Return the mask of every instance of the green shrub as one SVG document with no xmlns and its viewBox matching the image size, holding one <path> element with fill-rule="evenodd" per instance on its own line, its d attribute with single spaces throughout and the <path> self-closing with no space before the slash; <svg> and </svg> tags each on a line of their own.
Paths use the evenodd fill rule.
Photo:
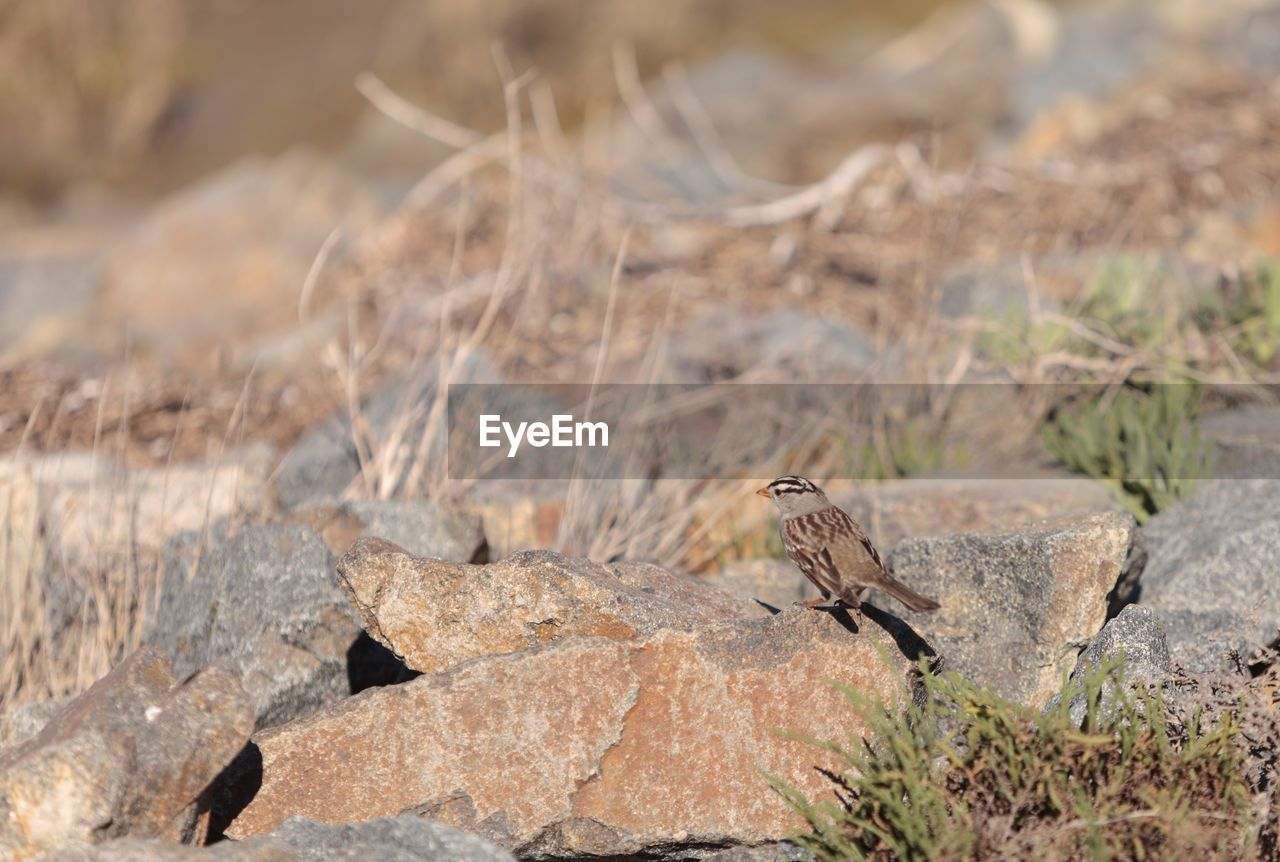
<svg viewBox="0 0 1280 862">
<path fill-rule="evenodd" d="M 1043 431 L 1046 449 L 1071 469 L 1104 481 L 1116 499 L 1141 522 L 1189 495 L 1199 480 L 1210 475 L 1213 445 L 1203 442 L 1192 421 L 1202 396 L 1199 386 L 1188 384 L 1163 384 L 1150 387 L 1149 392 L 1128 386 L 1112 393 L 1099 389 L 1085 397 L 1073 408 L 1059 408 Z"/>
<path fill-rule="evenodd" d="M 1183 312 L 1176 285 L 1163 263 L 1123 254 L 1103 261 L 1088 281 L 1076 305 L 1057 314 L 1045 315 L 1034 321 L 1028 310 L 1010 304 L 987 316 L 987 325 L 978 333 L 977 344 L 982 353 L 1006 365 L 1026 365 L 1053 354 L 1064 354 L 1085 359 L 1111 358 L 1117 348 L 1139 351 L 1168 371 L 1185 370 L 1186 343 L 1195 327 L 1192 314 Z M 1069 326 L 1070 319 L 1081 325 Z"/>
<path fill-rule="evenodd" d="M 1019 366 L 1033 362 L 1037 358 L 1063 350 L 1073 343 L 1070 330 L 1060 322 L 1052 321 L 1033 323 L 1027 311 L 1017 306 L 1007 306 L 987 317 L 987 325 L 977 333 L 976 343 L 980 353 L 1008 366 Z"/>
<path fill-rule="evenodd" d="M 1183 340 L 1193 326 L 1189 314 L 1184 313 L 1176 288 L 1165 265 L 1122 254 L 1106 261 L 1092 279 L 1077 316 L 1100 328 L 1105 335 L 1122 344 L 1148 351 L 1156 351 Z M 1097 350 L 1079 350 L 1084 355 L 1097 355 Z"/>
<path fill-rule="evenodd" d="M 1061 702 L 1044 713 L 1010 702 L 953 674 L 935 675 L 922 665 L 923 705 L 895 712 L 847 687 L 837 685 L 868 729 L 868 737 L 846 743 L 807 740 L 838 754 L 844 771 L 830 774 L 836 799 L 816 802 L 770 775 L 772 785 L 812 828 L 793 840 L 822 860 L 1153 859 L 1212 859 L 1237 857 L 1245 841 L 1249 798 L 1234 737 L 1239 730 L 1235 715 L 1226 712 L 1213 727 L 1201 728 L 1198 711 L 1190 721 L 1169 721 L 1160 693 L 1126 687 L 1118 658 L 1065 686 Z M 1079 728 L 1070 720 L 1069 703 L 1080 692 L 1087 701 L 1086 717 Z M 1105 709 L 1101 701 L 1104 686 L 1114 688 Z"/>
<path fill-rule="evenodd" d="M 1260 367 L 1273 369 L 1280 346 L 1280 262 L 1264 258 L 1257 261 L 1252 270 L 1243 272 L 1236 278 L 1224 280 L 1218 293 L 1206 293 L 1197 310 L 1198 324 L 1203 331 L 1222 331 L 1229 334 L 1229 343 L 1237 353 Z"/>
</svg>

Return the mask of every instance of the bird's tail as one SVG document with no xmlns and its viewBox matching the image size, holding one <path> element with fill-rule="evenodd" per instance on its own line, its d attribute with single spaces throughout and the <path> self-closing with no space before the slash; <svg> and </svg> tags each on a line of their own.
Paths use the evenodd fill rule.
<svg viewBox="0 0 1280 862">
<path fill-rule="evenodd" d="M 894 579 L 885 584 L 876 584 L 877 588 L 899 601 L 909 610 L 913 612 L 933 611 L 940 607 L 938 602 L 914 591 Z"/>
</svg>

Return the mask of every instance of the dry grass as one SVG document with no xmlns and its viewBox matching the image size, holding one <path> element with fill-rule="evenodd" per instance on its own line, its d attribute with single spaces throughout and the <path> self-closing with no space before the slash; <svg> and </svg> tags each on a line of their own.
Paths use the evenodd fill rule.
<svg viewBox="0 0 1280 862">
<path fill-rule="evenodd" d="M 815 215 L 814 233 L 821 234 L 872 170 L 880 153 L 860 150 L 826 179 L 805 190 L 776 192 L 773 199 L 742 205 L 747 188 L 728 194 L 722 207 L 702 206 L 694 223 L 690 205 L 677 199 L 625 200 L 564 151 L 564 135 L 540 106 L 539 89 L 526 94 L 527 76 L 518 77 L 500 53 L 495 58 L 505 84 L 507 132 L 487 137 L 415 108 L 373 77 L 362 78 L 361 89 L 387 115 L 460 151 L 420 182 L 384 233 L 365 244 L 366 302 L 354 307 L 347 343 L 328 345 L 325 357 L 342 389 L 364 470 L 349 493 L 355 495 L 464 497 L 466 484 L 447 479 L 438 439 L 447 392 L 434 381 L 459 381 L 458 372 L 481 351 L 507 381 L 566 379 L 594 386 L 604 382 L 651 383 L 662 379 L 665 348 L 682 319 L 709 305 L 703 297 L 690 297 L 681 281 L 689 274 L 680 263 L 661 261 L 657 235 L 673 222 L 752 251 L 792 232 L 795 218 Z M 768 517 L 766 509 L 743 525 L 736 514 L 754 479 L 802 466 L 838 474 L 852 469 L 827 420 L 781 436 L 760 435 L 760 445 L 733 453 L 719 472 L 744 476 L 742 481 L 690 483 L 650 478 L 630 481 L 602 480 L 575 471 L 552 547 L 605 560 L 628 555 L 692 570 L 704 569 Z M 418 378 L 403 381 L 404 400 L 391 423 L 380 426 L 365 414 L 364 397 L 380 366 L 422 368 Z M 624 52 L 616 63 L 621 90 L 635 74 Z M 451 250 L 423 286 L 422 274 L 445 246 Z M 503 174 L 472 182 L 489 163 L 503 167 Z M 754 370 L 728 382 L 771 379 Z M 632 113 L 643 116 L 647 108 L 632 91 Z M 696 124 L 696 108 L 686 104 L 686 120 Z M 920 355 L 930 355 L 926 340 L 916 337 Z M 708 163 L 723 162 L 723 154 L 708 150 Z M 928 368 L 902 372 L 929 379 Z M 527 113 L 533 117 L 535 133 L 525 133 Z M 746 283 L 755 300 L 766 292 Z M 945 404 L 934 404 L 934 416 L 945 414 Z M 762 277 L 776 278 L 775 264 Z"/>
<path fill-rule="evenodd" d="M 1201 83 L 1168 96 L 1176 122 L 1167 128 L 1140 114 L 1084 149 L 1064 144 L 1057 173 L 1042 164 L 978 166 L 958 175 L 933 169 L 928 141 L 908 141 L 869 171 L 848 171 L 795 195 L 743 180 L 721 205 L 697 209 L 679 198 L 624 199 L 569 149 L 548 105 L 549 93 L 498 55 L 507 129 L 494 137 L 452 126 L 457 155 L 421 181 L 406 207 L 357 243 L 349 259 L 331 269 L 321 259 L 303 291 L 303 324 L 313 295 L 348 296 L 348 330 L 343 340 L 317 346 L 319 373 L 297 381 L 254 381 L 255 393 L 241 404 L 244 381 L 157 381 L 131 388 L 130 400 L 84 399 L 81 380 L 14 369 L 1 381 L 33 396 L 0 403 L 0 444 L 9 450 L 52 451 L 82 446 L 125 468 L 217 454 L 230 426 L 246 440 L 269 438 L 283 449 L 335 405 L 347 410 L 363 468 L 350 496 L 463 498 L 468 485 L 448 480 L 439 448 L 445 391 L 429 382 L 454 380 L 482 354 L 510 381 L 645 382 L 661 378 L 668 344 L 685 322 L 704 312 L 740 307 L 762 312 L 796 306 L 846 322 L 910 358 L 894 370 L 900 379 L 938 382 L 940 398 L 919 414 L 922 439 L 937 440 L 951 420 L 949 386 L 971 374 L 1056 381 L 1080 372 L 1078 353 L 1022 365 L 994 359 L 975 346 L 974 331 L 990 321 L 941 321 L 937 312 L 938 277 L 956 262 L 1026 255 L 1026 289 L 1032 297 L 1078 295 L 1082 283 L 1045 284 L 1034 269 L 1034 255 L 1048 250 L 1083 255 L 1191 233 L 1197 217 L 1232 200 L 1252 200 L 1258 178 L 1280 180 L 1274 137 L 1280 130 L 1280 110 L 1266 87 L 1249 81 Z M 817 476 L 849 475 L 863 469 L 824 425 L 765 441 L 736 453 L 721 483 L 647 479 L 623 482 L 578 475 L 565 502 L 552 547 L 597 558 L 644 558 L 693 572 L 711 567 L 769 531 L 768 506 L 744 509 L 755 479 L 798 470 Z M 133 548 L 105 548 L 72 575 L 86 598 L 70 635 L 49 631 L 34 562 L 18 560 L 32 525 L 10 522 L 4 663 L 0 689 L 7 702 L 78 689 L 137 639 L 155 573 Z M 1094 348 L 1087 374 L 1161 365 L 1166 356 L 1107 341 L 1088 320 Z M 367 396 L 399 372 L 404 398 L 388 424 L 367 415 Z M 685 122 L 722 178 L 735 174 L 698 123 L 696 106 L 684 105 Z M 1203 128 L 1234 130 L 1219 140 L 1214 164 L 1181 158 Z M 892 465 L 904 425 L 882 422 L 871 430 L 878 459 Z M 449 128 L 390 94 L 383 107 L 424 128 Z M 1223 368 L 1228 353 L 1205 350 L 1187 362 L 1205 371 Z M 1018 419 L 1030 435 L 1046 404 Z M 350 290 L 317 291 L 322 279 L 346 280 Z M 762 368 L 724 382 L 755 382 Z M 633 91 L 630 110 L 643 115 L 645 104 Z M 629 73 L 624 55 L 616 68 L 624 81 Z M 1078 166 L 1067 182 L 1061 164 Z"/>
<path fill-rule="evenodd" d="M 1 185 L 38 193 L 49 193 L 72 179 L 108 179 L 123 166 L 133 164 L 150 151 L 154 135 L 180 82 L 186 16 L 179 0 L 133 0 L 129 2 L 84 4 L 63 0 L 33 3 L 22 0 L 0 0 L 0 118 Z"/>
<path fill-rule="evenodd" d="M 157 557 L 137 554 L 115 517 L 122 509 L 120 497 L 130 493 L 126 483 L 104 470 L 105 485 L 99 488 L 80 486 L 78 501 L 63 495 L 61 512 L 47 502 L 59 481 L 41 473 L 58 473 L 57 461 L 23 462 L 19 458 L 6 463 L 5 498 L 0 500 L 5 529 L 0 538 L 0 565 L 5 573 L 4 614 L 0 621 L 0 703 L 3 707 L 82 691 L 139 643 L 145 621 L 145 608 L 158 580 Z M 99 537 L 116 536 L 125 540 L 122 548 L 114 542 L 81 546 L 76 543 L 87 536 L 72 534 L 86 528 Z"/>
<path fill-rule="evenodd" d="M 0 536 L 0 562 L 5 575 L 6 613 L 0 621 L 0 647 L 5 658 L 0 666 L 0 704 L 11 705 L 80 691 L 107 670 L 141 637 L 142 584 L 154 583 L 155 577 L 140 578 L 128 547 L 75 546 L 76 535 L 63 536 L 65 521 L 54 514 L 48 482 L 60 483 L 58 458 L 24 461 L 25 446 L 18 445 L 15 457 L 6 461 L 5 498 L 0 503 L 6 529 Z M 84 498 L 92 497 L 99 476 L 106 480 L 96 517 L 99 535 L 111 535 L 112 497 L 127 493 L 127 486 L 110 476 L 123 453 L 123 448 L 95 445 L 90 460 L 71 467 Z M 36 432 L 43 410 L 49 413 L 49 432 L 55 435 L 64 410 L 81 407 L 64 394 L 51 403 L 34 405 L 23 428 L 24 438 Z M 97 409 L 99 445 L 108 403 L 116 407 L 128 425 L 129 394 L 118 395 L 105 386 L 86 399 Z M 69 521 L 81 514 L 75 509 L 93 506 L 89 499 L 65 500 L 61 514 Z"/>
<path fill-rule="evenodd" d="M 229 411 L 217 442 L 202 436 L 209 447 L 200 467 L 177 463 L 182 419 L 201 421 L 193 412 L 178 406 L 171 437 L 149 444 L 153 455 L 164 453 L 162 465 L 139 470 L 129 457 L 135 426 L 148 427 L 146 412 L 136 415 L 132 375 L 104 375 L 93 388 L 33 407 L 20 446 L 0 463 L 0 597 L 0 710 L 21 703 L 81 692 L 141 643 L 161 580 L 161 551 L 166 535 L 181 530 L 208 526 L 212 512 L 235 516 L 245 504 L 257 515 L 263 504 L 252 482 L 244 486 L 253 497 L 242 500 L 242 469 L 224 460 L 230 449 L 239 445 L 248 388 Z M 34 443 L 41 427 L 54 438 L 61 433 L 60 420 L 84 407 L 97 414 L 97 432 L 86 450 L 43 454 Z"/>
<path fill-rule="evenodd" d="M 931 173 L 927 158 L 908 141 L 886 163 L 816 184 L 805 192 L 760 199 L 762 188 L 745 183 L 720 206 L 702 206 L 696 213 L 676 197 L 624 201 L 564 150 L 564 138 L 500 59 L 506 83 L 508 132 L 488 137 L 413 107 L 371 77 L 361 87 L 389 115 L 461 151 L 421 183 L 410 202 L 435 202 L 431 210 L 403 212 L 367 267 L 375 342 L 346 352 L 339 371 L 367 467 L 360 494 L 462 497 L 466 489 L 447 481 L 421 422 L 440 422 L 442 390 L 434 404 L 411 403 L 383 439 L 373 440 L 359 414 L 364 370 L 398 350 L 388 328 L 418 336 L 400 355 L 448 357 L 483 350 L 508 381 L 647 382 L 660 378 L 665 347 L 685 319 L 736 302 L 758 310 L 794 305 L 853 319 L 910 358 L 894 371 L 900 378 L 938 382 L 937 399 L 924 412 L 869 426 L 876 461 L 891 476 L 907 429 L 927 442 L 970 431 L 949 424 L 950 385 L 972 373 L 1023 382 L 1110 379 L 1167 368 L 1175 348 L 1188 374 L 1263 378 L 1234 361 L 1224 334 L 1196 332 L 1194 341 L 1139 343 L 1109 333 L 1109 322 L 1046 312 L 1038 292 L 1061 295 L 1063 287 L 1042 284 L 1028 255 L 1024 274 L 1035 326 L 1072 324 L 1076 347 L 1012 362 L 975 348 L 974 335 L 991 321 L 940 322 L 936 317 L 936 275 L 957 258 L 1066 249 L 1082 255 L 1151 236 L 1132 233 L 1145 225 L 1180 231 L 1226 194 L 1251 194 L 1230 153 L 1235 146 L 1254 175 L 1280 172 L 1263 138 L 1280 120 L 1270 101 L 1250 101 L 1256 85 L 1218 81 L 1188 87 L 1173 97 L 1178 124 L 1160 143 L 1164 161 L 1144 157 L 1129 138 L 1157 140 L 1159 134 L 1145 115 L 1081 152 L 1063 152 L 1063 163 L 1098 163 L 1069 183 L 1039 164 L 975 169 L 964 175 Z M 829 425 L 813 425 L 809 433 L 736 454 L 719 475 L 745 477 L 741 482 L 600 481 L 578 474 L 565 501 L 555 548 L 599 557 L 638 556 L 696 572 L 714 564 L 758 531 L 769 516 L 741 517 L 751 478 L 799 468 L 814 475 L 866 474 L 866 462 L 852 462 Z M 1254 112 L 1213 164 L 1189 163 L 1177 154 L 1194 143 L 1179 100 L 1203 124 L 1222 103 L 1237 116 Z M 625 51 L 615 58 L 619 87 L 632 114 L 655 136 L 667 134 L 636 86 Z M 1028 402 L 1009 436 L 1030 438 L 1052 404 Z M 388 274 L 417 273 L 445 247 L 451 251 L 430 288 Z M 664 233 L 673 229 L 694 237 L 694 257 L 673 258 L 664 249 Z M 734 172 L 703 134 L 707 160 L 723 178 Z M 808 223 L 775 202 L 804 200 Z M 1170 159 L 1185 173 L 1170 177 L 1160 171 Z M 429 371 L 450 379 L 447 358 Z M 683 112 L 696 138 L 696 107 Z M 801 295 L 782 287 L 796 282 L 807 286 Z M 477 179 L 489 164 L 505 170 Z M 761 380 L 747 373 L 723 382 Z"/>
<path fill-rule="evenodd" d="M 783 8 L 763 0 L 748 0 L 712 8 L 697 0 L 673 0 L 660 8 L 614 0 L 583 5 L 567 0 L 534 0 L 520 4 L 491 0 L 455 5 L 425 4 L 411 0 L 371 0 L 357 8 L 340 0 L 277 0 L 271 3 L 225 3 L 206 0 L 134 0 L 96 4 L 87 9 L 66 0 L 0 2 L 0 184 L 27 194 L 54 196 L 83 180 L 129 185 L 134 191 L 173 187 L 249 151 L 277 152 L 302 140 L 323 146 L 345 143 L 365 107 L 347 85 L 358 70 L 372 67 L 478 129 L 500 128 L 504 110 L 493 97 L 494 75 L 487 47 L 496 40 L 509 47 L 517 66 L 536 66 L 558 95 L 558 113 L 574 128 L 611 110 L 610 45 L 619 38 L 637 43 L 645 75 L 654 75 L 667 61 L 715 56 L 728 45 L 759 44 L 794 55 L 820 56 L 832 33 L 872 25 L 891 33 L 923 17 L 939 0 L 912 0 L 889 7 L 832 0 L 800 0 Z M 791 167 L 803 175 L 821 172 L 825 158 L 806 146 Z"/>
</svg>

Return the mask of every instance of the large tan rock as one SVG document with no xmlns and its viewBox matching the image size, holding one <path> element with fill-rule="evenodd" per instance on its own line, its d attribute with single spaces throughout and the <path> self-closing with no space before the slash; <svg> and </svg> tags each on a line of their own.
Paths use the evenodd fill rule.
<svg viewBox="0 0 1280 862">
<path fill-rule="evenodd" d="M 410 810 L 478 833 L 522 855 L 631 854 L 680 843 L 710 846 L 759 843 L 784 837 L 800 823 L 757 771 L 766 768 L 816 797 L 828 797 L 831 786 L 813 767 L 833 765 L 821 748 L 780 737 L 774 728 L 789 728 L 840 741 L 864 731 L 843 697 L 822 682 L 829 677 L 893 701 L 906 690 L 916 652 L 929 648 L 903 626 L 890 634 L 871 621 L 851 632 L 845 616 L 795 609 L 770 618 L 732 621 L 693 630 L 662 630 L 648 639 L 625 641 L 577 634 L 537 648 L 483 658 L 402 685 L 369 690 L 308 719 L 265 731 L 253 739 L 260 758 L 243 758 L 233 779 L 256 792 L 226 831 L 237 839 L 267 832 L 294 813 L 330 823 L 360 821 Z"/>
<path fill-rule="evenodd" d="M 705 576 L 705 582 L 752 598 L 778 609 L 786 609 L 796 602 L 818 597 L 818 591 L 813 585 L 789 559 L 755 558 L 731 562 L 715 573 Z"/>
<path fill-rule="evenodd" d="M 1130 514 L 1111 511 L 1039 521 L 1014 529 L 907 539 L 897 544 L 887 559 L 896 577 L 942 603 L 939 611 L 912 615 L 895 602 L 873 593 L 871 602 L 900 614 L 929 639 L 946 659 L 946 668 L 992 688 L 999 694 L 1029 705 L 1041 706 L 1060 689 L 1064 671 L 1074 668 L 1078 647 L 1088 642 L 1107 620 L 1108 596 L 1127 566 L 1138 525 Z"/>
<path fill-rule="evenodd" d="M 688 628 L 722 620 L 765 616 L 766 611 L 751 600 L 646 563 L 603 564 L 544 551 L 524 551 L 488 565 L 473 565 L 418 557 L 381 538 L 358 539 L 337 565 L 338 580 L 359 612 L 367 632 L 398 655 L 413 669 L 431 674 L 478 656 L 512 652 L 579 633 L 623 640 L 669 628 Z"/>
<path fill-rule="evenodd" d="M 50 720 L 38 734 L 0 753 L 0 858 L 11 860 L 33 859 L 62 847 L 90 844 L 121 837 L 154 837 L 172 840 L 198 840 L 207 824 L 208 802 L 203 793 L 211 781 L 245 744 L 253 727 L 253 707 L 234 673 L 218 667 L 207 668 L 176 684 L 167 657 L 145 647 L 135 652 Z"/>
</svg>

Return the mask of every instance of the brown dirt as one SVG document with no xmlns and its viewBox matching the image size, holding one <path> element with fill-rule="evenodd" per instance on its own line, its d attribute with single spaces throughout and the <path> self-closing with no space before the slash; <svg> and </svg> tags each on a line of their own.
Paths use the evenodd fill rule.
<svg viewBox="0 0 1280 862">
<path fill-rule="evenodd" d="M 845 320 L 884 339 L 912 338 L 931 323 L 938 274 L 961 260 L 993 261 L 1023 255 L 1179 247 L 1208 212 L 1226 212 L 1238 223 L 1260 209 L 1265 219 L 1280 183 L 1280 104 L 1272 82 L 1217 76 L 1162 93 L 1155 82 L 1141 82 L 1098 108 L 1106 126 L 1093 140 L 1079 143 L 1061 135 L 1053 159 L 1071 167 L 1071 182 L 1015 161 L 992 166 L 1003 175 L 998 189 L 977 179 L 984 171 L 975 169 L 961 192 L 922 203 L 903 168 L 892 163 L 871 179 L 888 205 L 873 207 L 855 195 L 838 230 L 823 233 L 804 222 L 772 228 L 736 229 L 705 222 L 682 225 L 693 251 L 667 253 L 663 228 L 637 227 L 631 239 L 611 332 L 609 372 L 615 380 L 634 372 L 656 333 L 669 331 L 702 311 L 725 303 L 764 309 L 795 304 Z M 245 379 L 212 372 L 199 381 L 133 367 L 103 375 L 108 398 L 84 400 L 84 373 L 41 362 L 0 371 L 0 450 L 51 450 L 98 445 L 124 448 L 132 462 L 206 456 L 228 438 L 271 441 L 284 448 L 345 399 L 332 374 L 316 368 L 291 379 Z M 520 296 L 502 309 L 487 341 L 515 379 L 587 380 L 593 371 L 603 323 L 610 270 L 625 226 L 590 199 L 535 195 L 527 214 L 524 274 L 537 273 Z M 416 317 L 423 297 L 391 285 L 415 278 L 442 281 L 450 267 L 461 207 L 441 206 L 423 213 L 394 215 L 351 266 L 331 277 L 353 280 L 368 338 L 382 337 L 377 357 L 363 369 L 366 388 L 414 355 L 430 355 L 439 345 L 439 320 Z M 493 272 L 508 242 L 509 193 L 502 173 L 478 176 L 467 202 L 465 241 L 455 284 Z M 447 336 L 480 318 L 481 302 L 454 307 Z M 770 247 L 781 233 L 794 238 L 795 251 L 782 267 L 770 260 Z M 1079 282 L 1050 286 L 1050 292 L 1071 297 L 1082 287 Z"/>
<path fill-rule="evenodd" d="M 216 457 L 224 446 L 231 447 L 243 442 L 265 440 L 283 449 L 337 406 L 322 379 L 315 375 L 294 381 L 217 379 L 199 380 L 117 370 L 96 377 L 41 362 L 0 370 L 0 451 L 56 452 L 68 450 L 90 450 L 117 454 L 125 464 L 136 467 Z"/>
</svg>

